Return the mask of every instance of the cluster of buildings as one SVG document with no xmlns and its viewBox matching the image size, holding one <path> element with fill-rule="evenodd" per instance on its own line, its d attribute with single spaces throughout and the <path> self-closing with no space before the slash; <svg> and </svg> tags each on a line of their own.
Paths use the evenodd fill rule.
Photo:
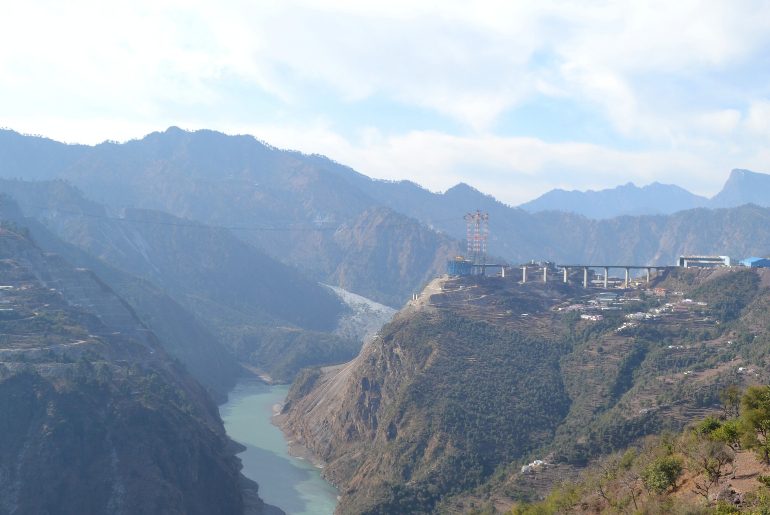
<svg viewBox="0 0 770 515">
<path fill-rule="evenodd" d="M 691 256 L 680 256 L 677 264 L 679 267 L 690 268 L 694 267 L 703 268 L 741 266 L 753 268 L 770 268 L 770 258 L 766 257 L 752 257 L 737 261 L 728 256 L 689 255 Z"/>
<path fill-rule="evenodd" d="M 611 311 L 620 311 L 630 304 L 640 302 L 639 298 L 628 297 L 612 292 L 601 292 L 595 294 L 581 302 L 577 303 L 568 303 L 557 306 L 554 311 L 567 312 L 579 312 L 581 319 L 591 321 L 599 321 L 603 320 L 602 312 Z"/>
<path fill-rule="evenodd" d="M 547 281 L 549 275 L 564 274 L 564 282 L 567 282 L 567 276 L 579 269 L 584 269 L 585 275 L 582 279 L 586 285 L 596 279 L 593 268 L 604 268 L 607 275 L 607 268 L 626 268 L 626 278 L 617 280 L 628 286 L 629 278 L 628 273 L 629 269 L 639 269 L 647 271 L 648 281 L 650 272 L 671 267 L 657 266 L 653 267 L 639 266 L 625 266 L 609 267 L 602 265 L 563 266 L 550 262 L 533 262 L 513 267 L 504 264 L 478 263 L 460 256 L 453 259 L 447 261 L 446 268 L 448 275 L 453 276 L 482 275 L 508 275 L 523 282 L 527 282 L 527 275 L 531 275 L 530 279 L 542 275 L 543 281 Z M 770 257 L 751 257 L 739 260 L 723 255 L 683 255 L 678 258 L 675 266 L 687 268 L 747 267 L 752 268 L 770 268 Z M 604 288 L 609 286 L 605 280 Z M 582 280 L 576 277 L 576 281 Z"/>
</svg>

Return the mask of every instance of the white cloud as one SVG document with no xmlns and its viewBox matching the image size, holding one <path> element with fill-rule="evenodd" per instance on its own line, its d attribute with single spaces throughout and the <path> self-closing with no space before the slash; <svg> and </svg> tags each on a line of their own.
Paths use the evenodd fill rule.
<svg viewBox="0 0 770 515">
<path fill-rule="evenodd" d="M 593 144 L 579 143 L 549 143 L 536 138 L 483 135 L 455 136 L 433 131 L 413 131 L 403 135 L 387 136 L 374 129 L 365 130 L 355 142 L 335 133 L 327 124 L 320 123 L 310 126 L 255 126 L 233 127 L 230 132 L 254 134 L 280 147 L 300 150 L 307 153 L 322 153 L 365 174 L 376 178 L 392 180 L 411 179 L 434 191 L 442 191 L 460 182 L 465 182 L 514 206 L 529 200 L 554 187 L 573 189 L 598 189 L 632 181 L 638 184 L 647 184 L 655 181 L 691 185 L 696 193 L 711 195 L 721 187 L 731 166 L 730 158 L 714 159 L 710 156 L 674 151 L 621 151 Z"/>
<path fill-rule="evenodd" d="M 74 141 L 132 138 L 171 125 L 249 132 L 277 145 L 326 154 L 379 177 L 411 178 L 440 190 L 462 179 L 515 202 L 550 186 L 601 187 L 627 181 L 668 180 L 711 193 L 731 167 L 747 165 L 770 170 L 764 148 L 770 135 L 770 85 L 751 73 L 752 62 L 767 54 L 770 46 L 770 5 L 762 2 L 693 1 L 618 2 L 390 1 L 231 0 L 214 3 L 200 0 L 115 2 L 67 1 L 6 2 L 0 22 L 0 125 Z M 575 133 L 571 142 L 547 143 L 545 137 L 504 137 L 495 131 L 502 114 L 541 98 L 570 102 L 589 115 L 588 125 L 608 124 L 615 133 L 605 142 Z M 405 110 L 425 110 L 440 115 L 431 126 L 400 130 L 379 128 L 375 112 L 365 127 L 350 125 L 331 106 L 323 111 L 323 96 L 354 108 L 373 98 Z M 630 141 L 632 150 L 615 149 L 613 139 Z M 246 112 L 256 93 L 262 96 L 260 108 Z M 737 69 L 745 74 L 741 81 L 731 80 Z M 442 125 L 441 116 L 456 122 Z"/>
<path fill-rule="evenodd" d="M 741 112 L 735 109 L 722 109 L 699 114 L 693 124 L 694 127 L 699 127 L 704 131 L 720 135 L 729 135 L 738 128 L 742 118 Z"/>
<path fill-rule="evenodd" d="M 770 140 L 770 101 L 764 100 L 757 100 L 751 104 L 745 124 L 749 133 L 753 134 L 765 140 Z"/>
</svg>

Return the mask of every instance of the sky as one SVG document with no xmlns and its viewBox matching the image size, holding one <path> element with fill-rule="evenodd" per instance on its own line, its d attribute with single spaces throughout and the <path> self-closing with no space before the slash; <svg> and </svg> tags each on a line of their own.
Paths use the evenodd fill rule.
<svg viewBox="0 0 770 515">
<path fill-rule="evenodd" d="M 678 184 L 698 194 L 714 195 L 735 167 L 770 172 L 770 2 L 734 1 L 526 1 L 280 0 L 86 1 L 0 0 L 0 126 L 73 143 L 129 140 L 173 125 L 190 130 L 206 128 L 233 134 L 250 134 L 277 147 L 322 154 L 375 178 L 412 180 L 436 192 L 463 181 L 514 206 L 553 188 L 598 189 L 633 181 L 640 186 L 655 181 Z"/>
</svg>

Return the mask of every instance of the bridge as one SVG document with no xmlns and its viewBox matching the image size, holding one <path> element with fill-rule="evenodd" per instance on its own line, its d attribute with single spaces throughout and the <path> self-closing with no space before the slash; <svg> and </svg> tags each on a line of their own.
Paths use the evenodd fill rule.
<svg viewBox="0 0 770 515">
<path fill-rule="evenodd" d="M 595 265 L 590 264 L 586 265 L 555 265 L 556 268 L 561 270 L 563 274 L 563 282 L 567 284 L 570 270 L 579 269 L 583 269 L 583 287 L 589 288 L 589 269 L 604 269 L 603 287 L 608 289 L 608 277 L 610 269 L 623 269 L 625 273 L 624 288 L 628 288 L 630 281 L 630 274 L 631 270 L 646 270 L 646 283 L 650 282 L 652 270 L 657 271 L 672 269 L 677 267 L 671 266 L 630 265 Z M 527 283 L 527 268 L 532 265 L 522 265 L 522 282 Z M 543 282 L 547 282 L 548 278 L 548 268 L 546 265 L 543 269 Z"/>
</svg>

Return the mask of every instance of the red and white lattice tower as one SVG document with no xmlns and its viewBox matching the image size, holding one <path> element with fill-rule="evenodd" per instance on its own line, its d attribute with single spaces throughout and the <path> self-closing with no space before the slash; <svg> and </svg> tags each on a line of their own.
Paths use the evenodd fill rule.
<svg viewBox="0 0 770 515">
<path fill-rule="evenodd" d="M 483 213 L 478 210 L 474 213 L 469 213 L 464 216 L 466 222 L 467 234 L 467 258 L 477 265 L 485 265 L 487 248 L 487 242 L 489 231 L 488 221 L 490 216 L 486 213 Z"/>
</svg>

